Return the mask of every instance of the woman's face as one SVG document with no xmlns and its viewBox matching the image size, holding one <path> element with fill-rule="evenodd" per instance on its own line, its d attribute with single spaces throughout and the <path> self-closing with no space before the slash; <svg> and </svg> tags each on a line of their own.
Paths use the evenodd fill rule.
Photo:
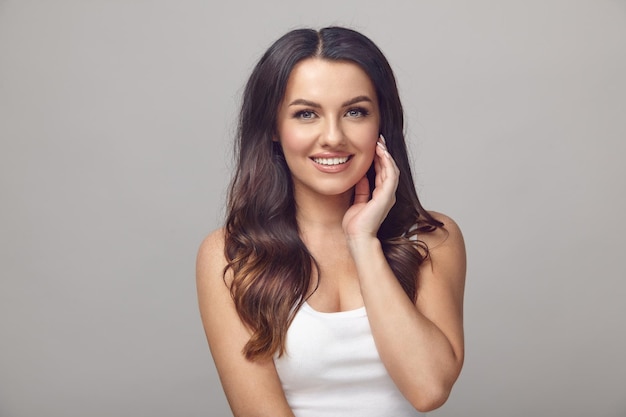
<svg viewBox="0 0 626 417">
<path fill-rule="evenodd" d="M 358 65 L 345 61 L 330 61 L 317 58 L 309 58 L 298 63 L 291 72 L 277 118 L 278 137 L 294 182 L 296 196 L 308 193 L 330 196 L 346 193 L 364 176 L 372 163 L 379 132 L 380 115 L 375 88 L 367 75 Z"/>
</svg>

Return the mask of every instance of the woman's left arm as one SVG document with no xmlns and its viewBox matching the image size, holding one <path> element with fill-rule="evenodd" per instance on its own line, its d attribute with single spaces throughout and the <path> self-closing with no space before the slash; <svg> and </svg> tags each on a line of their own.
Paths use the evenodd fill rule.
<svg viewBox="0 0 626 417">
<path fill-rule="evenodd" d="M 446 224 L 445 230 L 439 230 L 435 233 L 440 236 L 447 232 L 445 240 L 430 250 L 430 257 L 420 266 L 418 296 L 415 304 L 409 299 L 387 263 L 378 240 L 353 242 L 352 253 L 356 263 L 362 295 L 378 351 L 388 372 L 404 396 L 420 411 L 429 411 L 442 405 L 446 400 L 461 370 L 464 356 L 463 325 L 463 301 L 465 270 L 465 252 L 462 236 L 458 227 L 451 219 L 435 215 Z"/>
<path fill-rule="evenodd" d="M 445 402 L 461 370 L 464 358 L 463 313 L 463 300 L 466 266 L 465 247 L 461 231 L 453 220 L 441 214 L 432 213 L 434 217 L 444 223 L 444 228 L 419 237 L 430 247 L 430 255 L 417 270 L 418 282 L 417 300 L 414 304 L 406 295 L 386 260 L 380 242 L 376 237 L 375 232 L 393 204 L 398 172 L 393 160 L 381 145 L 375 161 L 377 173 L 376 186 L 371 199 L 359 194 L 359 190 L 366 190 L 362 183 L 357 187 L 355 203 L 344 219 L 344 227 L 352 256 L 356 265 L 361 291 L 375 342 L 381 358 L 389 374 L 404 396 L 420 411 L 429 411 L 439 407 Z"/>
</svg>

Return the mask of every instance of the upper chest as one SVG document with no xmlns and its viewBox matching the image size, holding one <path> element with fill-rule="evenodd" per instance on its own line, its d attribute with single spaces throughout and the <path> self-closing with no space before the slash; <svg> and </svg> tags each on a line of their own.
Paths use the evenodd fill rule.
<svg viewBox="0 0 626 417">
<path fill-rule="evenodd" d="M 350 310 L 358 308 L 363 305 L 356 267 L 348 249 L 346 245 L 335 242 L 324 247 L 309 248 L 316 262 L 313 269 L 309 291 L 310 296 L 308 300 L 309 304 L 317 310 L 325 312 L 333 312 Z"/>
</svg>

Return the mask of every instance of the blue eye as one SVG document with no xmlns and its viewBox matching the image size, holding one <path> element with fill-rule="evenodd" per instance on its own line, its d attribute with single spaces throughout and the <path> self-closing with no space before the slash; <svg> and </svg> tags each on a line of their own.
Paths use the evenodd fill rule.
<svg viewBox="0 0 626 417">
<path fill-rule="evenodd" d="M 367 116 L 369 113 L 366 109 L 362 108 L 355 108 L 348 110 L 346 113 L 347 116 L 356 118 L 361 117 Z"/>
<path fill-rule="evenodd" d="M 295 118 L 306 119 L 311 119 L 315 117 L 315 113 L 313 111 L 307 110 L 303 110 L 296 112 L 294 116 Z"/>
</svg>

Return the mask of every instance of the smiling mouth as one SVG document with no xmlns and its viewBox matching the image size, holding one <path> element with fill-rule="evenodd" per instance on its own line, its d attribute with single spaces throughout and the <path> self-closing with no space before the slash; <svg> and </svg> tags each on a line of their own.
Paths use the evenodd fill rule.
<svg viewBox="0 0 626 417">
<path fill-rule="evenodd" d="M 319 158 L 315 157 L 311 158 L 315 163 L 322 165 L 328 166 L 332 166 L 344 164 L 352 157 L 350 156 L 345 156 L 345 157 L 323 158 Z"/>
</svg>

